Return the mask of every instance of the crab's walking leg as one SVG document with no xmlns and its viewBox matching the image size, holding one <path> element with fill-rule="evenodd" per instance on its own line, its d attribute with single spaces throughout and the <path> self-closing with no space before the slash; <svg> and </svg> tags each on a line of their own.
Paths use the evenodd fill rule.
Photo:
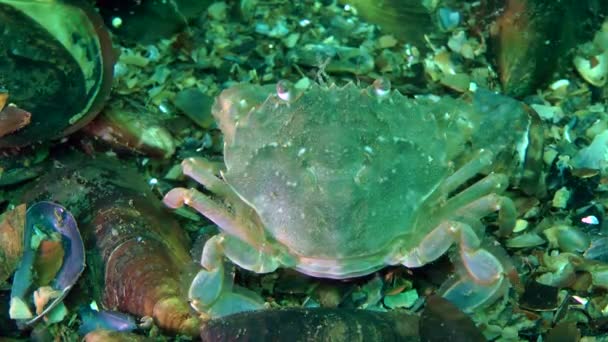
<svg viewBox="0 0 608 342">
<path fill-rule="evenodd" d="M 459 242 L 459 256 L 454 263 L 458 272 L 444 283 L 439 291 L 442 296 L 455 304 L 465 312 L 470 312 L 476 308 L 492 302 L 506 293 L 509 287 L 509 282 L 506 275 L 514 270 L 509 260 L 501 258 L 502 255 L 483 246 L 475 232 L 466 224 L 455 224 L 451 229 L 451 233 L 456 235 Z"/>
<path fill-rule="evenodd" d="M 464 217 L 471 219 L 478 220 L 493 212 L 498 212 L 498 236 L 506 236 L 512 233 L 515 226 L 517 215 L 517 211 L 515 205 L 511 199 L 507 197 L 492 193 L 482 197 L 457 210 L 457 213 Z"/>
<path fill-rule="evenodd" d="M 457 243 L 459 247 L 460 263 L 466 268 L 468 276 L 461 276 L 451 290 L 446 292 L 442 291 L 443 295 L 465 311 L 470 310 L 492 300 L 503 293 L 505 280 L 503 263 L 497 257 L 481 246 L 481 242 L 474 230 L 468 224 L 456 221 L 445 221 L 422 240 L 417 248 L 403 257 L 401 261 L 406 267 L 419 267 L 437 259 L 453 244 Z M 470 292 L 472 288 L 475 292 Z"/>
<path fill-rule="evenodd" d="M 491 166 L 493 157 L 492 152 L 483 149 L 478 152 L 478 156 L 458 169 L 456 172 L 446 179 L 442 185 L 442 193 L 449 193 L 453 191 L 465 182 L 479 174 L 483 170 Z"/>
<path fill-rule="evenodd" d="M 264 306 L 264 301 L 256 294 L 238 286 L 233 286 L 231 277 L 227 274 L 222 257 L 224 253 L 226 238 L 222 233 L 213 237 L 207 241 L 204 247 L 201 263 L 204 268 L 200 270 L 192 282 L 188 292 L 191 304 L 197 311 L 203 312 L 213 318 L 240 312 L 262 309 Z"/>
<path fill-rule="evenodd" d="M 264 235 L 259 233 L 260 229 L 255 226 L 255 218 L 245 217 L 238 219 L 222 204 L 217 203 L 204 194 L 194 189 L 174 188 L 165 195 L 164 203 L 171 208 L 175 208 L 187 205 L 195 209 L 218 225 L 225 234 L 218 234 L 207 241 L 204 247 L 201 262 L 203 269 L 199 271 L 192 283 L 189 292 L 192 305 L 195 309 L 212 317 L 217 317 L 243 311 L 263 308 L 263 300 L 257 295 L 243 288 L 232 286 L 232 280 L 226 274 L 223 257 L 227 257 L 241 267 L 261 273 L 274 271 L 286 260 L 281 253 L 273 249 L 266 243 Z"/>
<path fill-rule="evenodd" d="M 409 267 L 421 266 L 438 258 L 454 243 L 459 243 L 459 259 L 455 264 L 461 271 L 459 277 L 455 277 L 446 285 L 442 287 L 443 296 L 449 299 L 464 310 L 471 310 L 485 303 L 490 302 L 505 292 L 508 287 L 506 273 L 514 273 L 508 259 L 482 246 L 480 239 L 471 225 L 490 213 L 499 212 L 499 234 L 505 235 L 511 232 L 515 223 L 516 215 L 515 206 L 510 198 L 496 194 L 504 191 L 507 185 L 507 176 L 500 174 L 490 174 L 461 192 L 451 197 L 447 201 L 437 212 L 437 227 L 420 242 L 418 248 L 403 257 L 402 263 Z M 471 172 L 466 172 L 450 180 L 450 187 L 455 187 L 468 179 Z M 486 163 L 481 162 L 471 168 L 475 169 Z"/>
<path fill-rule="evenodd" d="M 255 246 L 261 244 L 261 237 L 256 235 L 257 231 L 252 231 L 248 229 L 243 229 L 243 225 L 234 218 L 223 205 L 219 204 L 194 188 L 189 189 L 181 188 L 174 188 L 165 195 L 163 201 L 168 207 L 175 209 L 187 205 L 198 211 L 217 225 L 225 232 L 242 240 L 243 241 Z"/>
<path fill-rule="evenodd" d="M 471 219 L 478 220 L 493 212 L 498 212 L 499 216 L 498 222 L 499 228 L 499 235 L 504 236 L 510 234 L 515 225 L 517 213 L 513 201 L 509 198 L 497 194 L 504 191 L 508 183 L 508 179 L 505 175 L 492 173 L 461 192 L 448 199 L 447 203 L 440 209 L 439 217 L 453 216 L 456 213 L 464 217 Z"/>
<path fill-rule="evenodd" d="M 198 157 L 184 159 L 181 164 L 183 173 L 206 187 L 210 191 L 219 196 L 225 198 L 233 198 L 233 193 L 229 186 L 216 176 L 220 172 L 220 167 L 204 158 Z"/>
</svg>

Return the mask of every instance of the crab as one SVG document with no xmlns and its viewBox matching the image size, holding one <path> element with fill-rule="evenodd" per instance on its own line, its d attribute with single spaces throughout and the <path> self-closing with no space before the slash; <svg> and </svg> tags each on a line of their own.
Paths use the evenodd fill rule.
<svg viewBox="0 0 608 342">
<path fill-rule="evenodd" d="M 504 294 L 516 274 L 505 253 L 496 252 L 495 240 L 486 241 L 482 219 L 498 211 L 496 235 L 508 235 L 514 226 L 517 214 L 512 200 L 502 194 L 509 184 L 530 192 L 540 191 L 539 173 L 529 168 L 539 165 L 542 141 L 536 117 L 525 110 L 522 103 L 480 88 L 472 95 L 473 101 L 433 96 L 409 98 L 378 84 L 363 89 L 351 83 L 341 87 L 318 85 L 299 91 L 280 81 L 274 90 L 266 86 L 240 84 L 223 91 L 216 100 L 213 113 L 224 136 L 224 167 L 203 158 L 189 158 L 182 162 L 183 172 L 206 188 L 205 193 L 193 188 L 174 188 L 165 195 L 164 203 L 172 208 L 189 205 L 215 223 L 221 232 L 207 241 L 203 250 L 200 270 L 190 286 L 191 306 L 213 317 L 264 307 L 261 298 L 233 284 L 227 275 L 224 256 L 240 267 L 259 273 L 271 272 L 282 266 L 315 277 L 345 279 L 367 275 L 390 265 L 420 267 L 437 259 L 454 245 L 458 246 L 453 258 L 457 271 L 440 289 L 441 294 L 466 311 L 491 303 Z"/>
</svg>

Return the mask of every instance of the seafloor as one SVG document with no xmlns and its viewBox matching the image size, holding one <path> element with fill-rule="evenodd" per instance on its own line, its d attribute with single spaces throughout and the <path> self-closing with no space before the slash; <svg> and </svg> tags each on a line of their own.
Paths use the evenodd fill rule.
<svg viewBox="0 0 608 342">
<path fill-rule="evenodd" d="M 45 43 L 32 48 L 26 37 L 42 30 L 53 36 L 49 25 L 24 26 L 22 21 L 8 19 L 32 10 L 16 1 L 0 0 L 0 28 L 11 33 L 0 36 L 0 64 L 0 213 L 0 333 L 0 340 L 78 340 L 84 314 L 79 308 L 92 303 L 139 317 L 150 315 L 137 306 L 158 293 L 145 288 L 149 282 L 167 283 L 184 293 L 188 285 L 170 268 L 184 260 L 198 262 L 204 242 L 219 231 L 213 223 L 191 210 L 169 211 L 160 205 L 162 197 L 175 186 L 199 186 L 182 175 L 179 165 L 184 158 L 203 156 L 220 166 L 223 159 L 223 137 L 211 113 L 215 98 L 225 89 L 240 83 L 271 85 L 285 79 L 286 88 L 301 92 L 315 84 L 325 87 L 352 83 L 362 88 L 386 87 L 412 98 L 433 95 L 469 101 L 477 88 L 486 88 L 520 101 L 534 117 L 534 139 L 542 140 L 533 172 L 542 176 L 532 184 L 513 182 L 504 193 L 515 205 L 517 219 L 513 233 L 498 237 L 498 214 L 485 215 L 480 224 L 516 270 L 518 281 L 499 299 L 465 314 L 433 296 L 446 278 L 455 275 L 456 250 L 421 268 L 390 267 L 349 281 L 312 278 L 287 268 L 261 275 L 232 266 L 228 271 L 237 284 L 262 296 L 267 308 L 301 308 L 358 309 L 403 313 L 421 325 L 407 334 L 412 340 L 573 341 L 608 341 L 608 240 L 605 220 L 608 160 L 608 113 L 606 106 L 608 67 L 608 22 L 604 22 L 607 6 L 594 1 L 511 0 L 456 1 L 402 0 L 381 1 L 349 0 L 124 1 L 52 2 L 60 6 L 94 6 L 110 31 L 115 60 L 111 92 L 97 118 L 75 132 L 67 128 L 81 103 L 73 99 L 85 96 L 81 84 L 67 77 L 76 71 L 61 66 L 61 53 L 45 58 Z M 29 206 L 42 199 L 60 203 L 75 215 L 85 241 L 87 266 L 64 299 L 65 313 L 59 318 L 45 317 L 22 330 L 8 315 L 13 284 L 23 248 L 17 226 L 24 224 L 20 203 Z M 219 335 L 230 340 L 246 340 L 247 332 L 281 322 L 281 316 L 222 322 Z M 139 326 L 132 335 L 111 336 L 118 341 L 130 339 L 179 340 L 193 339 L 155 322 L 156 317 Z M 111 255 L 132 238 L 161 240 L 160 247 L 124 252 L 140 263 L 108 263 Z M 54 276 L 66 262 L 63 251 L 36 264 L 37 279 Z M 58 11 L 30 17 L 35 22 L 63 22 Z M 500 139 L 514 132 L 516 123 L 498 120 L 504 127 L 494 127 Z M 136 271 L 156 262 L 165 266 L 149 277 Z M 8 102 L 31 112 L 31 117 L 8 108 Z M 128 277 L 135 277 L 133 288 L 116 285 Z M 348 316 L 342 329 L 362 323 Z M 303 319 L 294 331 L 306 331 L 310 322 Z M 269 330 L 262 340 L 276 340 L 279 333 Z M 519 147 L 511 146 L 499 153 L 513 156 Z M 138 206 L 139 200 L 157 203 L 152 209 Z M 148 235 L 148 225 L 168 226 Z M 363 341 L 382 340 L 382 335 L 370 335 Z M 107 299 L 110 286 L 115 297 L 125 301 Z M 66 129 L 69 134 L 45 134 Z M 371 327 L 376 318 L 364 318 Z M 285 319 L 294 320 L 286 310 Z M 321 319 L 314 324 L 329 324 Z"/>
</svg>

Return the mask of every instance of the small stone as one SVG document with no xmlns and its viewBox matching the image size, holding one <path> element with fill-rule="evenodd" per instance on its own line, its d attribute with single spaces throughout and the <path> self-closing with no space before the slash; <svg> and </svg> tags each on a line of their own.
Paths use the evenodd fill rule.
<svg viewBox="0 0 608 342">
<path fill-rule="evenodd" d="M 212 4 L 211 4 L 208 9 L 208 14 L 211 19 L 218 21 L 222 21 L 226 19 L 227 17 L 227 4 L 224 2 L 216 2 Z"/>
<path fill-rule="evenodd" d="M 416 289 L 405 291 L 398 294 L 389 296 L 385 296 L 384 301 L 384 305 L 391 309 L 398 308 L 409 308 L 413 306 L 418 299 L 418 295 Z"/>
<path fill-rule="evenodd" d="M 552 201 L 552 206 L 555 208 L 565 209 L 566 207 L 571 194 L 569 190 L 565 187 L 563 187 L 556 191 Z"/>
<path fill-rule="evenodd" d="M 513 230 L 514 233 L 520 232 L 528 228 L 528 221 L 522 219 L 518 219 L 516 222 L 515 228 Z"/>
<path fill-rule="evenodd" d="M 549 122 L 556 123 L 561 120 L 564 116 L 563 110 L 558 106 L 554 106 L 535 104 L 530 105 L 538 114 L 542 119 Z"/>
<path fill-rule="evenodd" d="M 32 319 L 33 315 L 27 304 L 19 297 L 12 297 L 10 303 L 9 314 L 10 318 L 17 320 L 18 319 Z"/>
<path fill-rule="evenodd" d="M 510 248 L 528 248 L 542 245 L 546 243 L 546 241 L 536 233 L 524 233 L 511 238 L 506 241 L 506 246 Z"/>
<path fill-rule="evenodd" d="M 298 90 L 304 90 L 308 89 L 311 85 L 311 81 L 312 82 L 309 77 L 303 77 L 294 84 L 294 88 Z"/>
<path fill-rule="evenodd" d="M 387 48 L 391 48 L 397 45 L 397 41 L 393 35 L 382 35 L 378 40 L 378 47 L 382 49 Z"/>
<path fill-rule="evenodd" d="M 291 48 L 295 47 L 300 38 L 300 34 L 298 33 L 291 33 L 283 40 L 283 44 L 284 43 L 286 47 Z"/>
<path fill-rule="evenodd" d="M 469 75 L 462 73 L 457 73 L 453 74 L 446 74 L 441 77 L 440 82 L 443 85 L 449 88 L 462 93 L 466 92 L 469 89 L 471 82 Z"/>
<path fill-rule="evenodd" d="M 214 119 L 211 114 L 211 109 L 214 99 L 195 88 L 189 88 L 181 91 L 175 96 L 174 101 L 175 106 L 185 114 L 189 118 L 198 125 L 203 128 L 208 129 L 215 123 Z"/>
</svg>

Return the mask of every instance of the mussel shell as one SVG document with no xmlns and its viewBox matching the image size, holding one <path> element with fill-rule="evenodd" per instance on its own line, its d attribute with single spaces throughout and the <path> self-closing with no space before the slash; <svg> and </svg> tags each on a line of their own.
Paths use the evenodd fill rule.
<svg viewBox="0 0 608 342">
<path fill-rule="evenodd" d="M 85 289 L 103 308 L 143 316 L 149 316 L 155 319 L 156 325 L 165 331 L 193 335 L 197 334 L 200 323 L 187 301 L 187 289 L 198 268 L 188 253 L 190 244 L 188 237 L 171 214 L 164 209 L 146 181 L 137 170 L 127 163 L 100 155 L 93 158 L 78 153 L 72 154 L 65 153 L 57 161 L 62 168 L 49 167 L 46 173 L 30 184 L 22 197 L 23 202 L 50 200 L 64 204 L 78 220 L 87 248 L 87 271 L 79 283 L 79 290 Z"/>
<path fill-rule="evenodd" d="M 32 246 L 31 242 L 37 229 L 47 233 L 56 232 L 61 235 L 61 240 L 64 251 L 62 264 L 55 277 L 50 284 L 53 289 L 61 291 L 61 295 L 46 306 L 43 312 L 31 319 L 20 323 L 25 326 L 33 324 L 46 314 L 54 307 L 60 303 L 74 285 L 84 269 L 85 263 L 84 245 L 75 220 L 71 213 L 61 206 L 51 202 L 38 202 L 30 207 L 26 213 L 26 217 L 24 238 L 25 244 L 23 258 L 14 276 L 11 292 L 11 299 L 18 297 L 25 302 L 38 287 L 33 272 L 37 251 Z"/>
<path fill-rule="evenodd" d="M 424 36 L 433 33 L 440 34 L 440 31 L 434 19 L 433 9 L 425 7 L 424 2 L 420 0 L 386 0 L 382 1 L 372 0 L 340 0 L 340 3 L 347 5 L 354 6 L 359 16 L 364 20 L 379 27 L 384 34 L 392 34 L 398 40 L 412 44 L 424 51 L 427 47 Z"/>
<path fill-rule="evenodd" d="M 201 340 L 206 341 L 295 341 L 301 342 L 308 341 L 417 341 L 419 331 L 418 327 L 419 321 L 418 316 L 399 311 L 384 312 L 365 310 L 319 308 L 288 308 L 279 310 L 266 310 L 245 312 L 231 315 L 210 321 L 201 326 Z"/>
<path fill-rule="evenodd" d="M 0 138 L 0 148 L 22 146 L 37 142 L 61 137 L 74 131 L 85 125 L 98 113 L 109 94 L 113 72 L 114 56 L 109 35 L 103 26 L 101 19 L 93 10 L 55 0 L 46 1 L 24 0 L 0 0 L 0 31 L 4 33 L 0 38 L 0 78 L 9 92 L 9 100 L 31 114 L 31 121 L 27 126 Z"/>
<path fill-rule="evenodd" d="M 13 272 L 21 259 L 23 252 L 23 235 L 25 216 L 25 205 L 20 205 L 0 216 L 0 261 L 0 284 L 4 282 Z"/>
<path fill-rule="evenodd" d="M 544 87 L 556 72 L 562 72 L 570 66 L 570 57 L 574 47 L 578 44 L 587 41 L 601 24 L 608 8 L 608 3 L 604 1 L 564 1 L 542 0 L 483 0 L 480 7 L 486 9 L 480 13 L 483 21 L 494 17 L 493 13 L 499 13 L 493 25 L 492 36 L 489 41 L 490 51 L 497 66 L 504 92 L 511 96 L 520 97 L 532 93 L 539 87 Z"/>
</svg>

